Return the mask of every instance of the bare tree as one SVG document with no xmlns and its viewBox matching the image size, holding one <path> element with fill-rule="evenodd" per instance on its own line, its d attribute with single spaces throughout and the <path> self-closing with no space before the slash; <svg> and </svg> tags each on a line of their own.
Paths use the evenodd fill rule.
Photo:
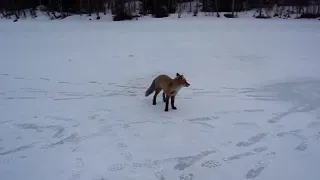
<svg viewBox="0 0 320 180">
<path fill-rule="evenodd" d="M 88 9 L 88 13 L 90 17 L 92 12 L 91 5 L 91 0 L 87 0 Z"/>
<path fill-rule="evenodd" d="M 218 17 L 220 17 L 219 11 L 218 2 L 217 1 L 219 0 L 213 0 L 215 1 L 216 15 Z"/>
<path fill-rule="evenodd" d="M 182 12 L 182 4 L 181 0 L 179 0 L 177 1 L 178 7 L 178 18 L 181 18 Z"/>
<path fill-rule="evenodd" d="M 232 15 L 234 18 L 234 12 L 235 0 L 232 0 Z"/>
<path fill-rule="evenodd" d="M 199 0 L 196 0 L 195 9 L 193 13 L 193 16 L 197 16 L 198 14 L 200 5 Z"/>
</svg>

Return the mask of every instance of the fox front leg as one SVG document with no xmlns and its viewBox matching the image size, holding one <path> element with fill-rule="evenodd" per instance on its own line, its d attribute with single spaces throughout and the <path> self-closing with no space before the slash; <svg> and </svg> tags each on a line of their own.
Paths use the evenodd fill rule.
<svg viewBox="0 0 320 180">
<path fill-rule="evenodd" d="M 171 96 L 171 105 L 172 109 L 176 110 L 177 109 L 174 104 L 175 100 L 175 96 Z"/>
<path fill-rule="evenodd" d="M 168 109 L 170 96 L 166 95 L 165 102 L 165 110 L 167 113 Z"/>
<path fill-rule="evenodd" d="M 163 93 L 163 102 L 166 102 L 166 96 L 164 92 Z"/>
</svg>

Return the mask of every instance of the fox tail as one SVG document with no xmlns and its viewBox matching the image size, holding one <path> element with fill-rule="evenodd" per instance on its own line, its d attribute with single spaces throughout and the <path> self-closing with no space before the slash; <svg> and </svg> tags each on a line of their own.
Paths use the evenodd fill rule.
<svg viewBox="0 0 320 180">
<path fill-rule="evenodd" d="M 155 80 L 153 80 L 153 81 L 149 88 L 145 91 L 145 95 L 146 97 L 153 93 L 155 89 Z"/>
</svg>

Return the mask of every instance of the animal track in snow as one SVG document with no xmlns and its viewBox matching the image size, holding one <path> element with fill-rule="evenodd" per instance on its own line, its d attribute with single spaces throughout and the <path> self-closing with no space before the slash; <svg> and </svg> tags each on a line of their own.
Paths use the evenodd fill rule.
<svg viewBox="0 0 320 180">
<path fill-rule="evenodd" d="M 266 154 L 262 157 L 264 158 L 256 164 L 251 168 L 248 171 L 245 176 L 247 180 L 248 179 L 253 179 L 259 176 L 268 166 L 272 161 L 272 160 L 276 155 L 276 153 L 274 152 L 270 152 Z"/>
<path fill-rule="evenodd" d="M 283 119 L 285 117 L 289 115 L 294 113 L 299 112 L 299 106 L 297 106 L 295 107 L 289 108 L 287 111 L 280 113 L 268 120 L 268 123 L 276 123 Z"/>
<path fill-rule="evenodd" d="M 56 132 L 55 133 L 52 137 L 53 138 L 60 138 L 62 137 L 65 130 L 64 127 L 60 126 L 41 126 L 34 124 L 16 124 L 15 126 L 19 127 L 17 128 L 26 129 L 32 129 L 36 131 L 37 132 L 43 132 L 44 129 L 52 129 Z"/>
<path fill-rule="evenodd" d="M 132 159 L 132 154 L 129 152 L 122 152 L 121 155 L 122 155 L 127 159 L 125 160 L 131 161 Z"/>
<path fill-rule="evenodd" d="M 307 142 L 302 142 L 299 144 L 298 145 L 295 149 L 301 151 L 303 151 L 307 149 L 308 147 L 308 146 Z"/>
<path fill-rule="evenodd" d="M 121 155 L 125 157 L 126 160 L 131 161 L 132 159 L 132 154 L 131 153 L 126 151 L 127 145 L 124 143 L 118 143 L 118 148 L 121 153 Z"/>
<path fill-rule="evenodd" d="M 42 80 L 49 81 L 51 80 L 48 78 L 44 78 L 43 77 L 39 78 Z"/>
<path fill-rule="evenodd" d="M 233 124 L 233 125 L 240 126 L 244 126 L 251 127 L 260 128 L 256 123 L 248 122 L 236 122 L 234 123 Z"/>
<path fill-rule="evenodd" d="M 206 94 L 219 94 L 222 92 L 218 91 L 213 91 L 215 90 L 210 91 L 200 90 L 201 91 L 197 90 L 199 91 L 194 91 L 191 93 L 195 95 Z"/>
<path fill-rule="evenodd" d="M 13 122 L 13 120 L 7 120 L 5 121 L 0 121 L 0 125 L 3 124 L 10 122 Z"/>
<path fill-rule="evenodd" d="M 85 98 L 83 97 L 75 97 L 71 98 L 55 98 L 52 100 L 57 101 L 70 100 L 83 99 Z"/>
<path fill-rule="evenodd" d="M 137 137 L 141 135 L 138 133 L 140 132 L 136 131 L 136 129 L 129 124 L 123 124 L 122 127 L 124 129 L 132 133 L 133 133 L 133 135 Z"/>
<path fill-rule="evenodd" d="M 298 133 L 302 131 L 301 129 L 296 129 L 298 130 L 287 131 L 289 132 L 283 132 L 277 133 L 278 138 L 279 137 L 283 137 L 287 135 L 291 135 L 296 137 L 302 141 L 296 146 L 295 150 L 303 151 L 307 149 L 308 147 L 308 142 L 307 144 L 308 138 L 302 135 L 298 134 Z"/>
<path fill-rule="evenodd" d="M 78 134 L 79 133 L 72 133 L 72 134 L 54 143 L 53 143 L 46 145 L 45 144 L 42 148 L 41 146 L 41 149 L 45 148 L 44 149 L 52 148 L 56 146 L 61 145 L 67 142 L 75 142 L 79 139 Z"/>
<path fill-rule="evenodd" d="M 165 180 L 163 173 L 163 171 L 158 171 L 160 172 L 155 172 L 154 174 L 156 178 L 157 176 L 158 180 Z"/>
<path fill-rule="evenodd" d="M 46 116 L 43 118 L 47 119 L 60 121 L 73 122 L 77 122 L 77 121 L 71 118 L 64 117 L 58 116 Z"/>
<path fill-rule="evenodd" d="M 14 79 L 18 79 L 22 80 L 26 78 L 20 77 L 14 77 Z"/>
<path fill-rule="evenodd" d="M 238 160 L 249 156 L 255 155 L 262 152 L 267 151 L 268 148 L 264 146 L 263 146 L 261 147 L 260 147 L 252 149 L 252 151 L 250 152 L 238 153 L 240 154 L 233 155 L 223 159 L 226 163 L 229 163 L 234 160 Z"/>
<path fill-rule="evenodd" d="M 123 148 L 127 148 L 127 145 L 123 143 L 118 143 L 118 148 L 123 149 Z"/>
<path fill-rule="evenodd" d="M 217 116 L 206 116 L 204 117 L 199 117 L 188 119 L 186 120 L 188 121 L 192 121 L 190 122 L 195 121 L 208 121 L 216 119 L 219 119 L 221 117 Z"/>
<path fill-rule="evenodd" d="M 158 179 L 159 180 L 165 180 L 164 175 L 163 177 L 163 172 L 161 171 L 159 172 L 154 173 L 154 174 Z"/>
<path fill-rule="evenodd" d="M 320 122 L 316 121 L 317 122 L 310 122 L 307 126 L 307 128 L 312 128 L 320 126 Z"/>
<path fill-rule="evenodd" d="M 242 153 L 228 157 L 229 158 L 224 158 L 224 160 L 226 163 L 230 163 L 230 161 L 241 159 L 248 156 L 254 155 L 254 153 L 252 152 L 246 152 Z"/>
<path fill-rule="evenodd" d="M 59 81 L 56 83 L 63 84 L 72 84 L 69 82 L 63 81 Z"/>
<path fill-rule="evenodd" d="M 94 178 L 91 180 L 108 180 L 108 178 L 100 177 L 98 178 Z"/>
<path fill-rule="evenodd" d="M 3 98 L 7 100 L 17 99 L 22 100 L 33 99 L 37 99 L 37 97 L 5 97 L 7 98 Z"/>
<path fill-rule="evenodd" d="M 250 112 L 248 113 L 259 112 L 264 112 L 264 110 L 262 109 L 245 109 L 244 112 Z"/>
<path fill-rule="evenodd" d="M 320 138 L 320 132 L 318 132 L 316 136 L 316 139 L 319 140 Z"/>
<path fill-rule="evenodd" d="M 84 167 L 84 163 L 82 159 L 83 158 L 76 158 L 75 162 L 74 163 L 74 167 L 72 171 L 72 175 L 71 179 L 79 179 L 81 174 L 83 171 Z"/>
<path fill-rule="evenodd" d="M 215 150 L 210 150 L 212 151 L 205 151 L 195 156 L 191 156 L 180 158 L 178 158 L 178 162 L 174 167 L 174 169 L 179 170 L 180 170 L 180 171 L 185 169 L 191 166 L 204 157 L 216 152 Z"/>
<path fill-rule="evenodd" d="M 201 167 L 209 168 L 213 168 L 221 166 L 221 163 L 217 161 L 213 160 L 208 160 L 210 161 L 206 161 L 201 164 Z"/>
<path fill-rule="evenodd" d="M 262 147 L 254 148 L 253 151 L 257 153 L 263 152 L 267 150 L 269 148 L 265 146 Z"/>
<path fill-rule="evenodd" d="M 194 174 L 190 173 L 184 173 L 179 176 L 179 180 L 193 180 Z"/>
<path fill-rule="evenodd" d="M 23 151 L 30 148 L 35 147 L 33 146 L 37 143 L 36 142 L 34 143 L 30 143 L 32 144 L 25 145 L 12 149 L 2 152 L 0 152 L 0 156 L 5 155 L 6 155 L 18 152 Z"/>
<path fill-rule="evenodd" d="M 246 141 L 239 142 L 235 145 L 238 147 L 247 147 L 255 144 L 259 142 L 268 135 L 265 133 L 259 133 L 251 137 Z"/>
<path fill-rule="evenodd" d="M 102 83 L 95 81 L 90 81 L 87 83 L 94 84 L 102 84 Z"/>
<path fill-rule="evenodd" d="M 109 171 L 120 171 L 127 167 L 129 165 L 125 164 L 114 164 L 107 168 Z"/>
<path fill-rule="evenodd" d="M 204 122 L 194 122 L 192 123 L 203 125 L 205 127 L 211 128 L 212 129 L 216 127 L 208 123 Z"/>
<path fill-rule="evenodd" d="M 98 114 L 95 114 L 89 117 L 90 120 L 94 120 L 101 115 Z"/>
<path fill-rule="evenodd" d="M 183 170 L 191 166 L 195 163 L 200 160 L 204 157 L 216 152 L 216 150 L 207 150 L 205 151 L 204 151 L 195 155 L 188 156 L 176 157 L 168 158 L 160 160 L 151 160 L 143 162 L 136 162 L 129 164 L 114 164 L 109 167 L 108 168 L 109 171 L 120 171 L 130 166 L 134 168 L 135 169 L 139 168 L 158 169 L 160 168 L 160 165 L 164 164 L 173 163 L 175 164 L 174 167 L 175 170 Z"/>
<path fill-rule="evenodd" d="M 22 92 L 33 93 L 48 93 L 48 91 L 42 89 L 30 88 L 22 88 L 20 89 Z"/>
</svg>

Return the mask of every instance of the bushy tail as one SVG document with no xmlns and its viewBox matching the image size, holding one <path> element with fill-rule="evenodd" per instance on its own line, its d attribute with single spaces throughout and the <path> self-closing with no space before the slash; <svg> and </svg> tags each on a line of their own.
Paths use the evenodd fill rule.
<svg viewBox="0 0 320 180">
<path fill-rule="evenodd" d="M 155 89 L 155 80 L 153 80 L 153 81 L 149 88 L 146 90 L 145 95 L 146 97 L 153 93 Z"/>
</svg>

